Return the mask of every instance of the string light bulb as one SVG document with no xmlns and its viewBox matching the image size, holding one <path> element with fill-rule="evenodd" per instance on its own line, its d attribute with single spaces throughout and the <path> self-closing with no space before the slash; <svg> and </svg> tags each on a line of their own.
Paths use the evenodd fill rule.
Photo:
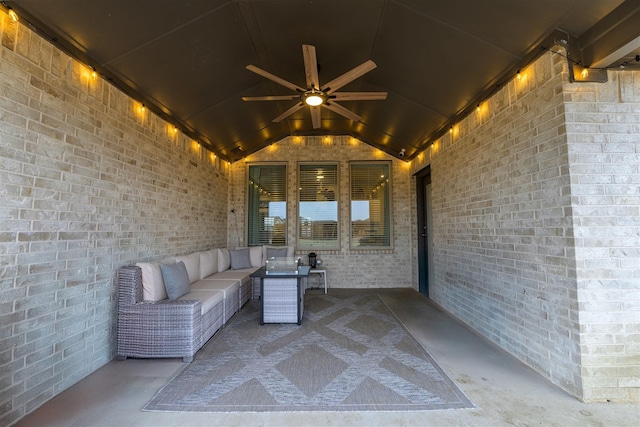
<svg viewBox="0 0 640 427">
<path fill-rule="evenodd" d="M 19 18 L 16 12 L 11 8 L 7 8 L 7 12 L 13 22 L 18 22 L 19 20 Z"/>
<path fill-rule="evenodd" d="M 581 72 L 581 76 L 584 80 L 585 79 L 589 76 L 589 71 L 588 67 L 584 67 L 582 71 Z"/>
</svg>

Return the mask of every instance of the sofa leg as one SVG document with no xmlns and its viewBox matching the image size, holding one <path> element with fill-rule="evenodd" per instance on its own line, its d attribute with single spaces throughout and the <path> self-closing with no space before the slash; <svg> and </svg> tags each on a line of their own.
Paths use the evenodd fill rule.
<svg viewBox="0 0 640 427">
<path fill-rule="evenodd" d="M 189 356 L 191 357 L 183 357 L 182 359 L 183 363 L 191 363 L 193 360 L 193 356 Z"/>
<path fill-rule="evenodd" d="M 116 360 L 121 361 L 123 361 L 127 359 L 127 356 L 118 355 L 117 357 L 116 355 Z"/>
</svg>

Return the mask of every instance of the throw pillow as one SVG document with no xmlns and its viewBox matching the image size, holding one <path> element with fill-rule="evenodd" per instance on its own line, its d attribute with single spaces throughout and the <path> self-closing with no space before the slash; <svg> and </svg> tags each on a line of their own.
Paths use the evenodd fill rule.
<svg viewBox="0 0 640 427">
<path fill-rule="evenodd" d="M 174 264 L 161 264 L 160 266 L 167 294 L 169 299 L 173 300 L 177 299 L 186 294 L 189 293 L 189 283 L 190 285 L 188 274 L 184 263 L 181 261 Z"/>
<path fill-rule="evenodd" d="M 268 247 L 266 253 L 267 259 L 276 258 L 283 258 L 287 256 L 287 249 L 286 247 L 275 249 L 277 248 L 274 248 Z"/>
<path fill-rule="evenodd" d="M 230 268 L 235 270 L 240 269 L 252 268 L 249 251 L 249 248 L 245 248 L 243 249 L 233 250 L 229 250 L 230 260 Z"/>
</svg>

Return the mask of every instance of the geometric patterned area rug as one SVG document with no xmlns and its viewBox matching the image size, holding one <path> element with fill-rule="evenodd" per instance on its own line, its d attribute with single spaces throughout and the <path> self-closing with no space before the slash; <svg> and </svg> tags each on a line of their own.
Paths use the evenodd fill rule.
<svg viewBox="0 0 640 427">
<path fill-rule="evenodd" d="M 197 353 L 194 361 L 186 366 L 143 407 L 147 411 L 194 412 L 267 412 L 316 411 L 411 411 L 466 408 L 474 408 L 473 404 L 427 353 L 376 294 L 353 292 L 327 294 L 306 292 L 303 324 L 259 324 L 259 301 L 251 301 Z"/>
</svg>

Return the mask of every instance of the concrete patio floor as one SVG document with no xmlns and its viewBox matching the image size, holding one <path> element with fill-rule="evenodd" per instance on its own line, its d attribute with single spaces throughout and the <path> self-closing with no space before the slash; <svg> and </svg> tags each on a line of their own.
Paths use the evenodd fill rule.
<svg viewBox="0 0 640 427">
<path fill-rule="evenodd" d="M 377 293 L 428 351 L 444 370 L 459 386 L 477 407 L 472 409 L 413 412 L 328 412 L 276 413 L 176 413 L 142 412 L 140 408 L 182 368 L 182 362 L 177 359 L 112 361 L 77 384 L 62 393 L 17 423 L 18 427 L 53 426 L 277 426 L 448 426 L 556 426 L 560 427 L 581 426 L 637 426 L 640 415 L 640 405 L 603 403 L 595 404 L 583 404 L 511 356 L 479 337 L 417 292 L 409 289 L 368 289 L 361 291 Z M 328 292 L 342 292 L 338 288 Z M 307 292 L 324 292 L 321 290 L 311 290 Z"/>
</svg>

